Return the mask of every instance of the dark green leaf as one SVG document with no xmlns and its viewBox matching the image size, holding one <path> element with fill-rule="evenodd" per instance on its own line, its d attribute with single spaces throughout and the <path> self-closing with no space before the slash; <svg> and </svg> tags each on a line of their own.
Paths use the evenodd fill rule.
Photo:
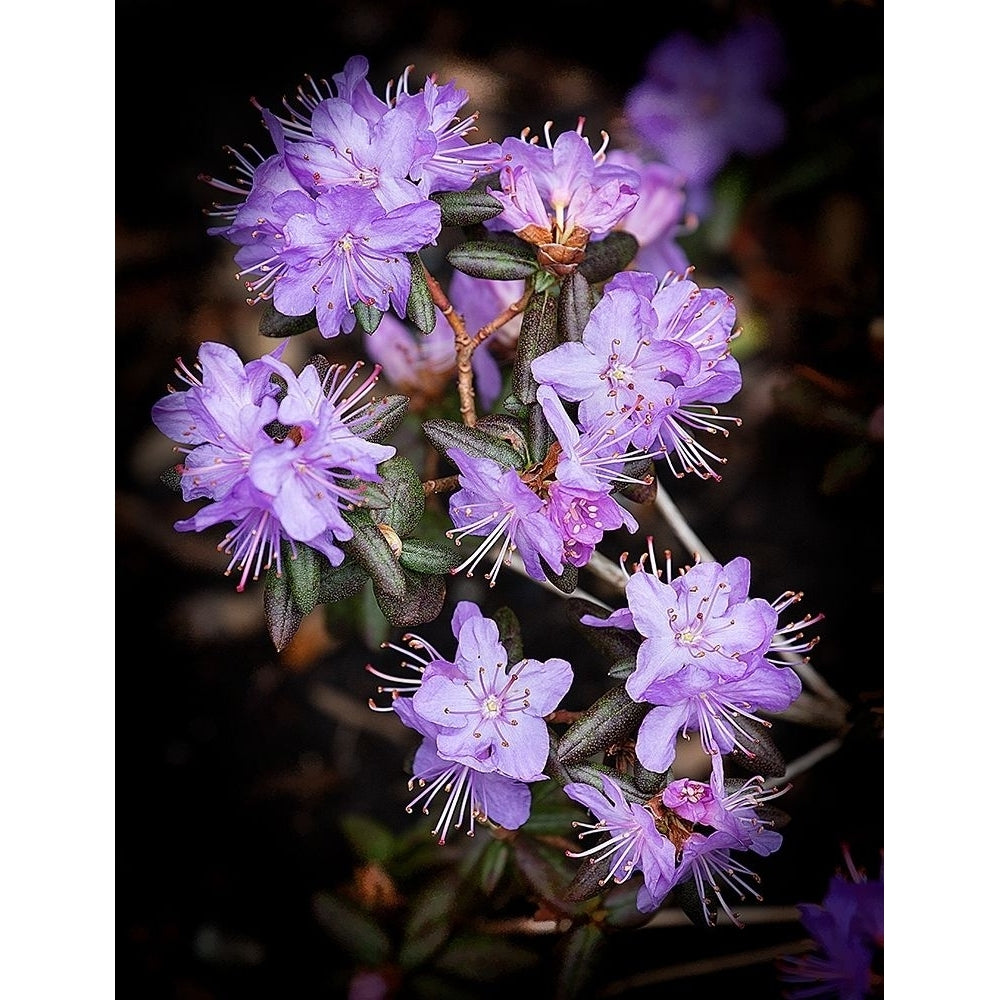
<svg viewBox="0 0 1000 1000">
<path fill-rule="evenodd" d="M 460 563 L 462 555 L 454 544 L 445 545 L 414 538 L 408 538 L 402 540 L 402 549 L 399 562 L 406 568 L 421 574 L 446 574 Z"/>
<path fill-rule="evenodd" d="M 433 621 L 440 613 L 443 607 L 446 595 L 446 586 L 445 577 L 436 575 L 423 576 L 408 570 L 401 570 L 404 578 L 404 591 L 397 595 L 381 588 L 375 583 L 374 594 L 379 607 L 390 625 L 400 628 L 407 628 Z"/>
<path fill-rule="evenodd" d="M 519 469 L 523 468 L 524 462 L 523 456 L 503 440 L 477 428 L 468 427 L 461 423 L 443 419 L 434 419 L 423 422 L 424 432 L 435 448 L 444 456 L 449 448 L 457 448 L 471 457 L 490 459 L 500 465 L 502 469 L 512 468 Z"/>
<path fill-rule="evenodd" d="M 746 718 L 740 721 L 740 726 L 749 736 L 740 736 L 740 741 L 751 753 L 746 753 L 737 747 L 724 758 L 748 773 L 765 777 L 782 777 L 786 770 L 786 763 L 782 754 L 772 737 L 769 726 L 765 723 Z"/>
<path fill-rule="evenodd" d="M 447 254 L 447 259 L 455 269 L 474 277 L 496 280 L 514 280 L 526 278 L 533 274 L 538 267 L 533 249 L 528 244 L 493 241 L 471 241 L 458 245 Z"/>
<path fill-rule="evenodd" d="M 480 860 L 478 870 L 478 888 L 484 895 L 489 896 L 494 892 L 511 860 L 511 848 L 506 842 L 495 839 L 491 839 Z"/>
<path fill-rule="evenodd" d="M 318 603 L 323 604 L 333 603 L 349 599 L 360 591 L 369 578 L 367 573 L 355 560 L 347 558 L 337 567 L 333 567 L 328 564 L 324 567 L 321 578 L 318 599 Z"/>
<path fill-rule="evenodd" d="M 570 863 L 563 851 L 532 837 L 521 834 L 512 840 L 517 867 L 533 892 L 550 907 L 558 912 L 573 916 L 585 912 L 585 905 L 565 899 L 565 891 L 575 872 L 575 863 Z"/>
<path fill-rule="evenodd" d="M 672 899 L 695 925 L 710 928 L 716 926 L 718 911 L 717 901 L 712 897 L 702 897 L 699 893 L 694 879 L 688 879 L 676 886 L 672 891 Z"/>
<path fill-rule="evenodd" d="M 456 903 L 459 885 L 455 872 L 447 872 L 430 881 L 413 902 L 410 918 L 405 927 L 399 953 L 399 961 L 404 968 L 411 969 L 423 964 L 450 938 L 457 912 Z"/>
<path fill-rule="evenodd" d="M 578 862 L 579 866 L 575 875 L 566 889 L 566 896 L 569 900 L 580 902 L 599 896 L 607 887 L 613 854 L 598 860 L 593 856 L 587 857 Z M 586 848 L 597 847 L 600 841 L 595 841 L 589 838 L 586 842 Z M 607 841 L 608 837 L 601 837 L 602 841 Z"/>
<path fill-rule="evenodd" d="M 558 304 L 558 337 L 561 342 L 580 342 L 583 338 L 583 332 L 594 306 L 593 292 L 585 277 L 577 269 L 563 279 Z"/>
<path fill-rule="evenodd" d="M 603 282 L 619 272 L 625 270 L 635 257 L 639 246 L 638 241 L 632 234 L 615 229 L 602 240 L 588 243 L 585 259 L 580 264 L 577 271 L 588 282 L 592 284 Z"/>
<path fill-rule="evenodd" d="M 573 928 L 560 943 L 559 954 L 559 967 L 556 985 L 555 1000 L 579 1000 L 592 997 L 594 993 L 593 986 L 605 951 L 606 935 L 595 923 L 586 923 Z"/>
<path fill-rule="evenodd" d="M 357 510 L 344 513 L 344 517 L 353 530 L 353 537 L 341 543 L 344 551 L 358 562 L 372 578 L 377 590 L 388 596 L 402 597 L 406 587 L 403 572 L 385 536 L 376 525 L 367 511 Z"/>
<path fill-rule="evenodd" d="M 370 817 L 359 814 L 350 814 L 342 817 L 341 826 L 354 851 L 364 860 L 382 863 L 392 856 L 394 844 L 393 835 L 387 828 Z"/>
<path fill-rule="evenodd" d="M 650 797 L 639 790 L 630 776 L 602 763 L 584 762 L 565 765 L 567 773 L 573 782 L 582 782 L 591 785 L 603 793 L 604 789 L 603 778 L 609 778 L 618 786 L 626 800 L 639 804 L 645 803 Z"/>
<path fill-rule="evenodd" d="M 358 961 L 371 966 L 376 966 L 388 961 L 392 954 L 392 942 L 373 917 L 345 899 L 330 893 L 321 892 L 313 896 L 313 913 L 318 922 L 340 946 Z"/>
<path fill-rule="evenodd" d="M 557 439 L 546 418 L 540 403 L 534 402 L 528 405 L 528 436 L 530 460 L 535 463 L 543 462 L 548 453 L 551 446 Z"/>
<path fill-rule="evenodd" d="M 603 925 L 613 928 L 633 928 L 642 926 L 650 922 L 655 914 L 643 913 L 637 909 L 636 900 L 639 887 L 642 885 L 641 876 L 636 876 L 620 884 L 612 884 L 602 901 L 602 909 L 604 913 Z"/>
<path fill-rule="evenodd" d="M 304 616 L 297 606 L 287 574 L 278 575 L 273 565 L 267 572 L 264 583 L 264 602 L 265 618 L 268 630 L 276 651 L 281 652 L 295 636 Z"/>
<path fill-rule="evenodd" d="M 261 305 L 261 316 L 259 326 L 259 333 L 263 336 L 273 338 L 284 338 L 304 333 L 317 328 L 317 319 L 314 311 L 304 316 L 287 316 L 277 311 L 272 301 L 266 300 Z"/>
<path fill-rule="evenodd" d="M 583 599 L 570 597 L 566 600 L 565 605 L 569 619 L 576 629 L 581 632 L 594 648 L 611 662 L 616 664 L 623 660 L 634 659 L 642 638 L 636 632 L 618 628 L 586 625 L 581 622 L 581 618 L 586 615 L 591 615 L 599 619 L 606 619 L 610 613 L 607 609 Z"/>
<path fill-rule="evenodd" d="M 626 691 L 624 685 L 619 685 L 606 692 L 567 729 L 559 742 L 559 758 L 565 765 L 578 763 L 597 753 L 605 753 L 610 746 L 634 735 L 641 721 L 653 706 L 635 702 Z"/>
<path fill-rule="evenodd" d="M 406 316 L 422 333 L 427 334 L 431 332 L 436 324 L 437 314 L 426 279 L 424 268 L 418 253 L 412 252 L 406 254 L 411 266 L 411 285 L 406 307 Z"/>
<path fill-rule="evenodd" d="M 622 474 L 638 480 L 648 480 L 647 482 L 625 483 L 615 483 L 615 491 L 635 503 L 644 504 L 652 503 L 655 499 L 658 485 L 653 460 L 648 460 L 626 463 L 622 469 Z"/>
<path fill-rule="evenodd" d="M 360 327 L 365 333 L 370 334 L 374 333 L 381 321 L 383 312 L 376 307 L 358 299 L 353 305 L 353 311 Z"/>
<path fill-rule="evenodd" d="M 532 374 L 530 366 L 537 357 L 554 349 L 558 344 L 557 317 L 557 300 L 553 294 L 535 292 L 528 301 L 523 314 L 512 375 L 512 391 L 519 401 L 525 404 L 534 402 L 538 384 Z"/>
<path fill-rule="evenodd" d="M 321 578 L 324 567 L 330 565 L 328 558 L 309 546 L 302 543 L 297 543 L 293 555 L 292 546 L 282 540 L 283 571 L 287 578 L 296 607 L 305 615 L 312 611 L 318 602 L 321 586 Z"/>
<path fill-rule="evenodd" d="M 460 192 L 434 192 L 429 197 L 440 205 L 442 226 L 456 226 L 460 227 L 476 225 L 495 217 L 503 211 L 503 205 L 495 198 L 483 191 L 469 190 Z"/>
<path fill-rule="evenodd" d="M 560 573 L 556 574 L 552 572 L 547 564 L 542 560 L 542 567 L 546 577 L 551 583 L 561 591 L 568 594 L 572 593 L 576 588 L 578 584 L 579 568 L 571 564 L 565 565 Z"/>
<path fill-rule="evenodd" d="M 423 515 L 425 507 L 425 497 L 420 479 L 411 461 L 406 456 L 398 455 L 379 464 L 378 471 L 383 479 L 382 488 L 388 499 L 388 505 L 382 512 L 378 520 L 390 526 L 400 538 L 410 535 L 418 526 Z"/>
<path fill-rule="evenodd" d="M 500 640 L 508 654 L 508 664 L 520 663 L 524 658 L 524 651 L 520 624 L 514 612 L 507 605 L 497 609 L 492 617 L 498 627 L 500 635 Z"/>
<path fill-rule="evenodd" d="M 528 461 L 528 449 L 523 421 L 510 414 L 505 413 L 487 414 L 476 421 L 476 428 L 507 443 L 522 456 L 522 465 Z"/>
<path fill-rule="evenodd" d="M 351 420 L 350 429 L 358 436 L 375 443 L 384 443 L 398 427 L 406 416 L 409 398 L 402 395 L 389 395 L 371 401 L 358 411 L 356 416 Z"/>
</svg>

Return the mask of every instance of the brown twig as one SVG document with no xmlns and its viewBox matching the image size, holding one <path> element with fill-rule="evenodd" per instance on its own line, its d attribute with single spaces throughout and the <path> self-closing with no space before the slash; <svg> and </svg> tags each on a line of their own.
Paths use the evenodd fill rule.
<svg viewBox="0 0 1000 1000">
<path fill-rule="evenodd" d="M 425 496 L 451 491 L 458 488 L 459 484 L 459 477 L 456 475 L 425 481 L 422 483 L 423 491 Z"/>
</svg>

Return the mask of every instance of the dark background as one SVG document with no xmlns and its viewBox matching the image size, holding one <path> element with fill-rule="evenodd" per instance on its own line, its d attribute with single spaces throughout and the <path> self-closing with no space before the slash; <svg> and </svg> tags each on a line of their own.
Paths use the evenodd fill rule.
<svg viewBox="0 0 1000 1000">
<path fill-rule="evenodd" d="M 829 2 L 761 4 L 701 3 L 644 16 L 607 4 L 550 2 L 528 8 L 381 2 L 250 9 L 223 5 L 120 3 L 117 8 L 117 244 L 116 567 L 122 626 L 117 715 L 119 844 L 117 912 L 122 997 L 340 997 L 350 961 L 313 915 L 313 896 L 348 884 L 357 861 L 339 825 L 344 814 L 364 814 L 402 831 L 419 823 L 404 813 L 406 739 L 365 707 L 372 688 L 365 662 L 388 663 L 371 632 L 348 620 L 331 630 L 311 618 L 293 646 L 278 656 L 264 631 L 259 586 L 235 595 L 212 537 L 173 532 L 173 521 L 191 513 L 157 478 L 174 458 L 148 417 L 179 355 L 190 361 L 204 339 L 230 343 L 248 357 L 268 349 L 232 275 L 232 247 L 204 233 L 212 191 L 197 176 L 228 171 L 223 146 L 254 142 L 269 151 L 251 96 L 273 108 L 308 75 L 331 76 L 353 53 L 367 54 L 375 87 L 413 62 L 416 85 L 431 71 L 467 87 L 483 133 L 498 139 L 553 118 L 558 133 L 586 114 L 591 136 L 606 127 L 615 143 L 624 94 L 640 80 L 648 51 L 677 27 L 715 38 L 751 9 L 772 15 L 785 36 L 789 73 L 776 95 L 788 115 L 784 146 L 756 160 L 731 164 L 722 181 L 745 192 L 725 219 L 710 219 L 685 243 L 701 284 L 717 283 L 736 295 L 745 327 L 744 389 L 736 401 L 745 425 L 726 442 L 727 465 L 720 484 L 682 480 L 670 492 L 717 559 L 746 555 L 754 566 L 753 596 L 772 597 L 787 588 L 805 590 L 803 609 L 825 613 L 812 663 L 851 706 L 842 748 L 797 780 L 782 804 L 792 816 L 782 849 L 760 867 L 767 906 L 819 900 L 847 842 L 857 863 L 877 871 L 882 845 L 882 455 L 877 412 L 882 402 L 882 10 L 880 4 Z M 706 933 L 687 927 L 640 930 L 618 938 L 594 989 L 700 958 L 715 959 L 802 938 L 802 928 L 788 921 Z M 588 659 L 574 635 L 557 626 L 560 601 L 510 575 L 497 594 L 456 588 L 452 595 L 482 598 L 487 612 L 506 602 L 521 613 L 528 655 Z M 665 985 L 631 986 L 627 995 L 686 997 L 710 988 L 750 987 L 755 998 L 781 995 L 769 962 L 727 971 L 722 964 Z M 791 723 L 777 730 L 789 760 L 824 742 L 832 733 Z M 552 966 L 555 942 L 529 939 L 544 977 Z M 421 634 L 447 635 L 447 616 Z M 473 80 L 493 81 L 482 99 Z M 627 545 L 641 552 L 643 533 Z"/>
</svg>

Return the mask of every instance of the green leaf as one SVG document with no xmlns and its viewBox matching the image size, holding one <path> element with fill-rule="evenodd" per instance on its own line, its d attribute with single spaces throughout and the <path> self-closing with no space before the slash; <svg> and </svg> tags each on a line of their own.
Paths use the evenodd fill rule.
<svg viewBox="0 0 1000 1000">
<path fill-rule="evenodd" d="M 639 790 L 630 776 L 602 763 L 584 762 L 565 765 L 567 772 L 573 781 L 589 784 L 603 793 L 603 778 L 609 778 L 617 784 L 626 800 L 639 804 L 645 803 L 650 797 Z"/>
<path fill-rule="evenodd" d="M 353 305 L 353 311 L 359 325 L 364 332 L 368 334 L 374 333 L 381 321 L 383 312 L 376 307 L 358 299 Z"/>
<path fill-rule="evenodd" d="M 406 254 L 411 266 L 411 285 L 406 307 L 406 316 L 422 333 L 427 334 L 431 332 L 436 324 L 437 318 L 436 309 L 426 279 L 425 271 L 419 253 L 411 252 Z"/>
<path fill-rule="evenodd" d="M 575 873 L 575 864 L 571 866 L 563 851 L 532 837 L 521 834 L 514 838 L 512 842 L 518 869 L 533 892 L 550 907 L 558 912 L 571 916 L 581 915 L 587 908 L 580 903 L 566 899 L 565 890 Z"/>
<path fill-rule="evenodd" d="M 655 500 L 658 486 L 653 459 L 630 462 L 623 465 L 621 474 L 639 480 L 648 480 L 648 482 L 625 483 L 615 482 L 615 492 L 635 503 L 642 504 L 649 504 Z"/>
<path fill-rule="evenodd" d="M 401 566 L 420 574 L 447 574 L 460 563 L 462 555 L 454 545 L 445 545 L 414 538 L 403 539 L 400 560 Z"/>
<path fill-rule="evenodd" d="M 521 469 L 524 464 L 524 458 L 516 450 L 500 438 L 476 428 L 468 427 L 461 423 L 443 419 L 434 419 L 423 422 L 423 429 L 433 446 L 443 455 L 451 448 L 457 448 L 473 458 L 488 458 L 500 465 L 502 469 L 512 468 Z"/>
<path fill-rule="evenodd" d="M 748 719 L 742 719 L 739 726 L 750 736 L 749 740 L 745 737 L 739 738 L 742 744 L 750 743 L 751 756 L 745 753 L 737 747 L 725 757 L 726 761 L 732 763 L 748 773 L 765 777 L 782 777 L 786 772 L 786 763 L 784 757 L 774 741 L 767 724 Z"/>
<path fill-rule="evenodd" d="M 600 653 L 613 663 L 635 657 L 642 639 L 636 632 L 612 627 L 592 626 L 581 623 L 581 618 L 587 614 L 603 620 L 607 619 L 610 613 L 607 609 L 584 599 L 570 597 L 565 602 L 565 607 L 571 623 L 591 644 Z"/>
<path fill-rule="evenodd" d="M 425 510 L 425 496 L 420 479 L 411 461 L 405 456 L 397 455 L 379 464 L 378 471 L 383 480 L 382 489 L 388 500 L 388 505 L 381 513 L 379 520 L 388 525 L 402 538 L 412 533 L 419 524 Z"/>
<path fill-rule="evenodd" d="M 503 413 L 487 414 L 476 421 L 476 429 L 481 430 L 490 435 L 509 444 L 522 457 L 522 465 L 527 463 L 529 457 L 524 422 L 511 414 Z"/>
<path fill-rule="evenodd" d="M 595 284 L 605 281 L 617 273 L 626 269 L 636 256 L 639 246 L 638 241 L 632 234 L 619 230 L 613 230 L 602 240 L 588 243 L 585 259 L 578 266 L 577 271 L 588 283 Z"/>
<path fill-rule="evenodd" d="M 613 679 L 618 680 L 624 680 L 636 669 L 637 663 L 634 652 L 632 655 L 616 660 L 608 670 L 608 676 Z"/>
<path fill-rule="evenodd" d="M 515 280 L 530 277 L 538 268 L 534 252 L 528 244 L 496 241 L 470 241 L 453 248 L 447 255 L 447 260 L 456 269 L 474 277 L 496 280 Z"/>
<path fill-rule="evenodd" d="M 404 578 L 404 590 L 398 595 L 374 585 L 374 594 L 379 607 L 390 625 L 400 628 L 407 628 L 433 621 L 441 612 L 446 596 L 446 584 L 444 576 L 423 576 L 404 569 L 402 573 Z"/>
<path fill-rule="evenodd" d="M 346 600 L 357 594 L 368 580 L 368 575 L 360 565 L 352 559 L 347 558 L 337 567 L 331 566 L 327 563 L 322 572 L 317 603 L 324 604 L 334 603 Z"/>
<path fill-rule="evenodd" d="M 641 880 L 633 878 L 621 884 L 613 884 L 602 900 L 603 922 L 606 927 L 619 929 L 640 927 L 650 922 L 655 914 L 638 911 L 636 901 L 639 888 L 642 884 Z"/>
<path fill-rule="evenodd" d="M 386 538 L 378 528 L 366 510 L 345 511 L 344 518 L 354 531 L 352 538 L 340 543 L 344 551 L 358 562 L 372 578 L 375 588 L 387 596 L 402 597 L 406 587 L 403 572 Z"/>
<path fill-rule="evenodd" d="M 512 390 L 517 399 L 524 404 L 534 402 L 538 384 L 532 374 L 530 365 L 537 357 L 554 349 L 558 344 L 557 315 L 557 301 L 554 295 L 546 292 L 535 292 L 528 301 L 523 314 L 512 375 Z"/>
<path fill-rule="evenodd" d="M 540 403 L 533 402 L 528 405 L 528 431 L 529 453 L 530 460 L 534 463 L 539 463 L 543 462 L 551 447 L 557 439 L 546 418 Z"/>
<path fill-rule="evenodd" d="M 699 893 L 693 877 L 677 885 L 672 891 L 672 900 L 696 926 L 711 928 L 716 926 L 718 911 L 717 903 L 713 896 L 708 895 L 703 899 Z"/>
<path fill-rule="evenodd" d="M 331 893 L 322 892 L 313 895 L 312 906 L 314 915 L 317 921 L 338 944 L 358 961 L 367 965 L 376 966 L 389 961 L 392 955 L 392 942 L 373 917 L 346 900 Z"/>
<path fill-rule="evenodd" d="M 635 702 L 628 694 L 623 684 L 609 690 L 567 728 L 560 741 L 558 753 L 561 761 L 567 765 L 581 762 L 596 753 L 605 753 L 610 746 L 635 734 L 639 724 L 651 708 L 651 704 Z"/>
<path fill-rule="evenodd" d="M 578 902 L 582 902 L 600 895 L 607 887 L 605 880 L 610 881 L 609 876 L 613 856 L 609 856 L 596 861 L 595 856 L 581 859 L 576 873 L 566 889 L 566 895 L 567 899 Z M 597 846 L 588 841 L 586 846 Z"/>
<path fill-rule="evenodd" d="M 492 617 L 498 627 L 500 640 L 508 655 L 508 664 L 520 663 L 524 658 L 524 649 L 520 624 L 516 615 L 511 608 L 504 606 L 497 609 Z"/>
<path fill-rule="evenodd" d="M 512 858 L 512 852 L 510 846 L 503 841 L 492 838 L 480 859 L 478 869 L 478 888 L 484 895 L 489 896 L 495 891 Z"/>
<path fill-rule="evenodd" d="M 304 617 L 303 613 L 297 606 L 287 574 L 278 575 L 273 564 L 266 574 L 264 585 L 264 607 L 266 624 L 276 651 L 281 652 L 294 637 Z"/>
<path fill-rule="evenodd" d="M 593 986 L 606 946 L 606 935 L 595 923 L 586 923 L 573 928 L 559 944 L 559 969 L 556 983 L 555 1000 L 577 1000 L 593 996 Z"/>
<path fill-rule="evenodd" d="M 560 342 L 580 342 L 583 338 L 583 332 L 595 303 L 592 290 L 586 278 L 577 269 L 563 279 L 558 304 L 558 334 Z"/>
<path fill-rule="evenodd" d="M 263 336 L 273 338 L 284 338 L 304 333 L 317 328 L 317 319 L 315 311 L 303 316 L 287 316 L 277 311 L 272 301 L 266 300 L 261 305 L 261 316 L 259 324 L 259 333 Z"/>
<path fill-rule="evenodd" d="M 401 424 L 406 415 L 409 402 L 409 397 L 393 394 L 373 400 L 357 411 L 357 415 L 352 418 L 350 428 L 353 433 L 366 440 L 376 443 L 384 443 Z"/>
<path fill-rule="evenodd" d="M 322 574 L 324 565 L 330 565 L 328 558 L 309 546 L 302 543 L 296 543 L 294 556 L 290 545 L 282 539 L 283 572 L 287 577 L 292 596 L 296 606 L 304 615 L 312 611 L 319 601 Z"/>
<path fill-rule="evenodd" d="M 459 881 L 454 872 L 446 872 L 429 882 L 413 901 L 410 917 L 404 929 L 399 954 L 400 964 L 406 969 L 413 969 L 427 962 L 434 953 L 446 943 L 452 933 L 453 924 L 457 916 L 456 898 L 458 894 Z"/>
<path fill-rule="evenodd" d="M 392 856 L 394 845 L 393 835 L 387 828 L 370 817 L 359 814 L 350 814 L 342 817 L 340 822 L 347 839 L 358 856 L 368 861 L 382 863 Z"/>
<path fill-rule="evenodd" d="M 477 225 L 499 215 L 503 210 L 503 205 L 495 198 L 483 191 L 469 190 L 460 192 L 434 192 L 429 197 L 440 205 L 442 226 L 456 226 L 460 227 Z"/>
</svg>

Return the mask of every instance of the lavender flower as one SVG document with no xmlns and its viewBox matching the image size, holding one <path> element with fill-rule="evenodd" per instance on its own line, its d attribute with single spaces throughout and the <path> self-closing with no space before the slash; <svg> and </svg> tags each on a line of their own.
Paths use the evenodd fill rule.
<svg viewBox="0 0 1000 1000">
<path fill-rule="evenodd" d="M 642 912 L 652 912 L 660 905 L 675 883 L 676 853 L 674 845 L 660 830 L 650 806 L 627 801 L 618 785 L 611 778 L 601 775 L 603 794 L 591 785 L 580 782 L 565 784 L 564 790 L 568 796 L 586 807 L 597 819 L 596 823 L 573 822 L 573 826 L 581 829 L 580 838 L 607 832 L 612 835 L 582 852 L 565 852 L 571 858 L 588 858 L 592 865 L 609 858 L 609 872 L 601 879 L 602 885 L 611 879 L 620 884 L 637 871 L 643 874 L 644 884 L 637 897 L 637 907 Z"/>
<path fill-rule="evenodd" d="M 687 209 L 686 180 L 681 172 L 668 164 L 653 160 L 644 160 L 637 152 L 614 149 L 607 152 L 607 162 L 627 167 L 635 171 L 639 175 L 638 201 L 616 227 L 631 233 L 639 242 L 639 249 L 631 267 L 638 271 L 664 274 L 669 271 L 681 274 L 688 270 L 690 262 L 686 252 L 677 242 L 678 238 L 692 232 L 697 220 Z"/>
<path fill-rule="evenodd" d="M 690 472 L 702 478 L 720 479 L 711 462 L 726 462 L 694 437 L 692 431 L 726 435 L 725 422 L 739 419 L 719 415 L 714 403 L 728 401 L 741 386 L 739 365 L 728 353 L 736 314 L 732 298 L 720 289 L 701 290 L 694 282 L 670 272 L 660 281 L 648 272 L 621 272 L 608 282 L 585 327 L 582 341 L 561 344 L 532 362 L 532 374 L 541 383 L 552 385 L 563 399 L 580 400 L 580 419 L 585 426 L 599 421 L 612 407 L 631 415 L 633 444 L 662 453 L 676 477 Z"/>
<path fill-rule="evenodd" d="M 684 173 L 699 209 L 709 207 L 708 186 L 733 154 L 758 155 L 776 147 L 785 135 L 785 115 L 768 93 L 783 76 L 782 38 L 773 24 L 762 19 L 745 21 L 717 45 L 708 44 L 683 31 L 666 38 L 650 53 L 644 78 L 625 98 L 626 117 L 641 140 L 662 160 Z"/>
<path fill-rule="evenodd" d="M 428 670 L 413 697 L 413 710 L 423 719 L 447 730 L 436 737 L 437 753 L 450 760 L 484 772 L 497 772 L 520 781 L 541 780 L 549 751 L 549 731 L 543 717 L 554 711 L 572 683 L 573 675 L 569 661 L 554 657 L 543 662 L 528 658 L 508 667 L 507 651 L 499 640 L 499 629 L 492 619 L 473 615 L 461 625 L 453 671 L 447 673 Z"/>
<path fill-rule="evenodd" d="M 395 455 L 395 448 L 366 441 L 352 432 L 351 425 L 359 414 L 357 405 L 377 381 L 378 368 L 354 387 L 361 366 L 332 368 L 323 379 L 312 365 L 298 375 L 278 359 L 282 348 L 244 367 L 228 346 L 204 344 L 198 354 L 203 378 L 180 364 L 178 374 L 190 387 L 159 400 L 151 414 L 156 427 L 179 444 L 186 457 L 179 471 L 184 499 L 210 498 L 193 517 L 175 523 L 177 531 L 200 530 L 228 521 L 234 524 L 218 548 L 232 556 L 226 575 L 235 568 L 242 571 L 237 589 L 242 592 L 251 573 L 255 579 L 273 564 L 281 575 L 281 540 L 290 542 L 294 558 L 297 543 L 304 543 L 324 554 L 334 566 L 345 558 L 337 543 L 354 535 L 342 514 L 362 500 L 364 481 L 379 482 L 378 464 Z M 270 380 L 273 374 L 284 383 L 285 391 L 279 403 L 280 384 Z"/>
<path fill-rule="evenodd" d="M 511 137 L 503 141 L 502 150 L 508 162 L 500 171 L 500 189 L 486 189 L 504 205 L 504 212 L 484 224 L 492 231 L 512 231 L 527 242 L 536 245 L 539 263 L 560 276 L 571 273 L 582 260 L 590 238 L 606 235 L 629 211 L 637 201 L 638 175 L 628 167 L 606 162 L 605 151 L 610 138 L 604 133 L 602 147 L 594 152 L 582 133 L 584 121 L 581 117 L 576 131 L 563 132 L 553 142 L 548 122 L 544 131 L 546 145 L 528 140 L 529 130 L 525 129 L 520 138 Z"/>
<path fill-rule="evenodd" d="M 636 754 L 646 768 L 663 772 L 674 762 L 677 735 L 687 738 L 689 728 L 698 730 L 703 750 L 710 755 L 725 754 L 737 749 L 752 760 L 755 737 L 739 721 L 745 717 L 768 727 L 769 723 L 755 714 L 759 709 L 774 713 L 786 709 L 801 693 L 801 680 L 792 668 L 777 666 L 767 658 L 773 650 L 780 651 L 785 640 L 778 638 L 778 611 L 774 605 L 748 597 L 750 564 L 740 556 L 724 566 L 714 563 L 699 564 L 671 582 L 669 552 L 665 581 L 661 579 L 650 544 L 650 570 L 645 571 L 645 556 L 625 585 L 628 606 L 603 619 L 584 615 L 580 621 L 590 626 L 635 629 L 642 637 L 635 670 L 626 680 L 626 691 L 636 702 L 648 702 L 656 706 L 642 719 L 636 741 Z M 783 610 L 790 602 L 786 593 L 776 602 Z"/>
<path fill-rule="evenodd" d="M 406 647 L 386 645 L 405 654 L 403 665 L 414 677 L 382 673 L 369 665 L 367 670 L 391 684 L 378 689 L 393 696 L 390 706 L 382 709 L 370 701 L 373 710 L 394 711 L 404 723 L 424 736 L 414 758 L 412 788 L 421 790 L 407 806 L 408 813 L 418 804 L 425 814 L 440 791 L 446 798 L 433 832 L 444 845 L 449 827 L 464 828 L 473 837 L 476 820 L 515 830 L 529 818 L 531 797 L 527 782 L 544 779 L 541 770 L 548 756 L 548 728 L 541 717 L 554 709 L 572 683 L 572 669 L 564 659 L 524 660 L 504 671 L 507 659 L 495 622 L 485 617 L 473 602 L 458 602 L 450 624 L 458 644 L 454 661 L 448 660 L 427 641 L 410 633 L 403 637 Z M 531 690 L 522 683 L 526 676 L 531 681 Z"/>
</svg>

